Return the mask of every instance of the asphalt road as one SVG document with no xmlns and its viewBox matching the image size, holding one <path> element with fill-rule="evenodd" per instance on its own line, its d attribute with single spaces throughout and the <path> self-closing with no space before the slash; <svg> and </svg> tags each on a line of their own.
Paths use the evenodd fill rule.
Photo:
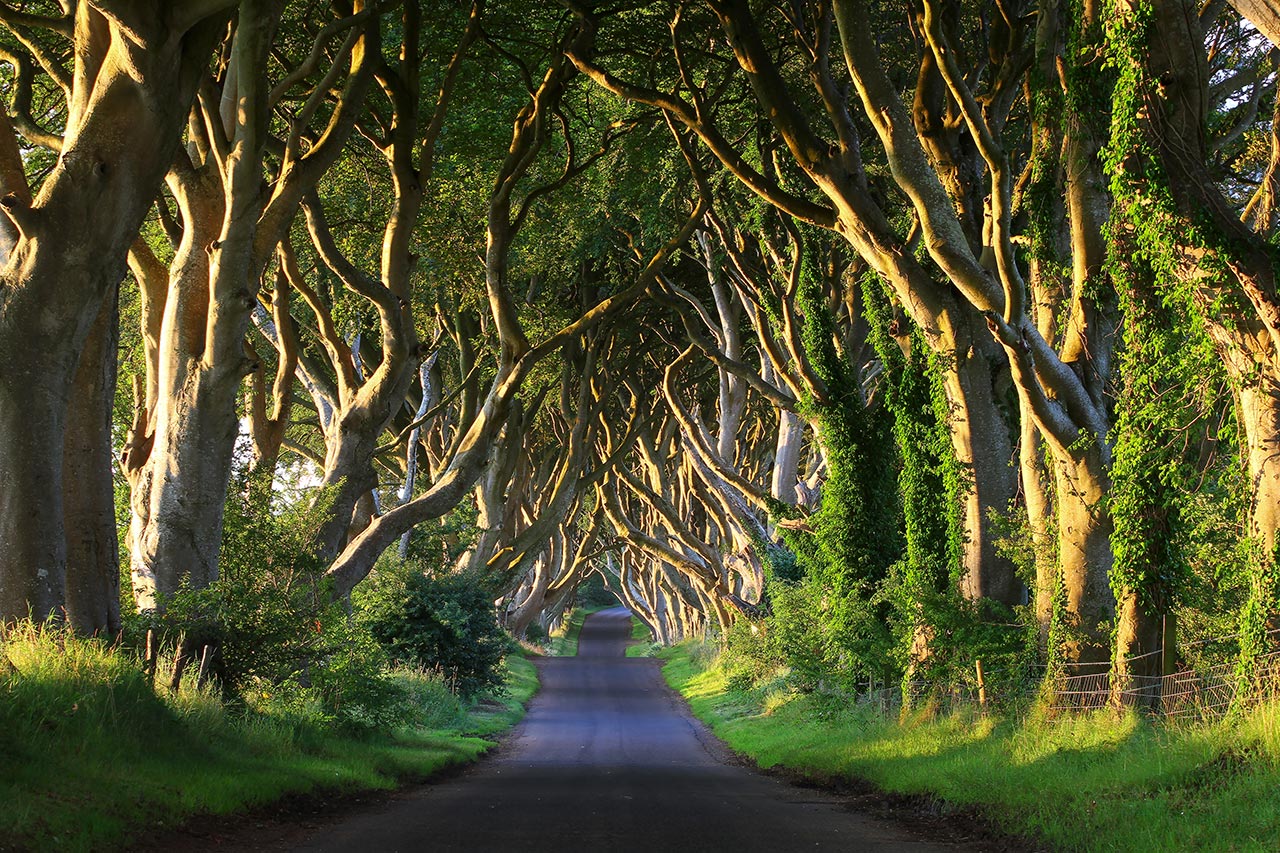
<svg viewBox="0 0 1280 853">
<path fill-rule="evenodd" d="M 542 688 L 508 745 L 467 772 L 323 829 L 299 850 L 314 851 L 723 851 L 782 851 L 824 849 L 855 851 L 957 851 L 964 847 L 916 840 L 904 830 L 850 810 L 834 796 L 793 785 L 717 758 L 725 752 L 663 683 L 655 661 L 622 657 L 631 626 L 628 611 L 617 608 L 590 615 L 583 626 L 577 658 L 551 658 L 541 664 Z"/>
</svg>

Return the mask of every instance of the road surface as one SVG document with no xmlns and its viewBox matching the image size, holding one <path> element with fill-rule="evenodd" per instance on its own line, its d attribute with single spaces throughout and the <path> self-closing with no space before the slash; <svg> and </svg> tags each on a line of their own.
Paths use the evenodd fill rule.
<svg viewBox="0 0 1280 853">
<path fill-rule="evenodd" d="M 345 851 L 590 851 L 787 851 L 822 849 L 869 852 L 962 850 L 963 846 L 916 840 L 904 830 L 851 811 L 834 796 L 797 786 L 716 758 L 725 753 L 666 686 L 653 660 L 622 657 L 632 627 L 627 610 L 617 608 L 590 615 L 583 626 L 577 658 L 551 658 L 540 664 L 542 688 L 507 746 L 462 774 L 322 829 L 300 851 Z"/>
</svg>

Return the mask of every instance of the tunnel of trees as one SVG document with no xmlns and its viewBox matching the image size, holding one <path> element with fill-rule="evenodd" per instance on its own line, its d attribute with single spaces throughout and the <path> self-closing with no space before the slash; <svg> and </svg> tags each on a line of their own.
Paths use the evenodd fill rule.
<svg viewBox="0 0 1280 853">
<path fill-rule="evenodd" d="M 1193 662 L 1197 638 L 1235 637 L 1215 650 L 1245 671 L 1274 647 L 1280 609 L 1280 99 L 1280 18 L 1265 0 L 779 0 L 564 0 L 560 3 L 436 0 L 5 0 L 0 22 L 0 621 L 53 620 L 82 634 L 132 638 L 163 625 L 233 679 L 252 636 L 287 652 L 300 630 L 386 604 L 372 590 L 425 578 L 480 592 L 512 635 L 544 634 L 595 575 L 665 643 L 711 630 L 740 644 L 743 655 L 787 664 L 801 683 L 844 685 L 967 678 L 976 659 L 1013 678 L 1099 673 L 1118 687 Z"/>
</svg>

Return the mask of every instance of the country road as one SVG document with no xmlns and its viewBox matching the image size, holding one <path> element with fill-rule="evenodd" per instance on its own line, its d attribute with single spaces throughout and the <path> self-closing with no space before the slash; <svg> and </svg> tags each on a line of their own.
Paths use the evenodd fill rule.
<svg viewBox="0 0 1280 853">
<path fill-rule="evenodd" d="M 541 664 L 542 688 L 506 749 L 462 774 L 323 828 L 297 850 L 309 851 L 607 851 L 781 851 L 823 849 L 854 851 L 957 851 L 966 847 L 917 840 L 901 829 L 851 811 L 834 796 L 795 786 L 715 757 L 725 753 L 666 686 L 652 660 L 623 658 L 631 623 L 627 610 L 617 608 L 591 615 L 582 627 L 578 658 L 551 658 Z"/>
</svg>

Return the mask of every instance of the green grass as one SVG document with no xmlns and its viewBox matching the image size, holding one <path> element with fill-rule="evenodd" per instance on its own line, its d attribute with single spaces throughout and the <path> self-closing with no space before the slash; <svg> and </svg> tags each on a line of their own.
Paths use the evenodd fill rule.
<svg viewBox="0 0 1280 853">
<path fill-rule="evenodd" d="M 547 654 L 552 657 L 577 656 L 578 640 L 584 620 L 588 615 L 607 608 L 600 606 L 588 606 L 578 607 L 571 611 L 563 621 L 559 629 L 552 632 Z"/>
<path fill-rule="evenodd" d="M 132 656 L 94 641 L 76 640 L 58 632 L 13 631 L 0 640 L 0 848 L 82 850 L 122 846 L 141 833 L 178 824 L 198 813 L 227 814 L 266 804 L 286 794 L 392 788 L 454 764 L 474 760 L 494 744 L 483 736 L 503 731 L 519 719 L 538 682 L 533 664 L 519 656 L 508 659 L 507 694 L 463 705 L 437 681 L 401 672 L 397 678 L 414 680 L 413 699 L 423 704 L 419 718 L 436 727 L 406 726 L 394 732 L 353 735 L 274 716 L 231 713 L 216 692 L 187 683 L 176 693 L 152 688 Z"/>
<path fill-rule="evenodd" d="M 653 642 L 650 630 L 643 622 L 633 615 L 632 624 L 631 642 L 627 647 L 625 653 L 627 657 L 654 657 L 661 648 L 661 646 Z"/>
<path fill-rule="evenodd" d="M 779 690 L 730 691 L 723 672 L 703 647 L 688 642 L 663 653 L 667 681 L 687 697 L 694 712 L 734 749 L 765 767 L 784 766 L 817 777 L 858 777 L 891 792 L 928 795 L 956 807 L 976 807 L 1006 831 L 1035 837 L 1055 849 L 1090 851 L 1275 851 L 1280 842 L 1280 705 L 1264 706 L 1236 721 L 1157 726 L 1133 716 L 1118 717 L 1110 712 L 1058 721 L 1038 719 L 1029 713 L 1015 718 L 966 713 L 932 717 L 924 713 L 899 721 L 828 698 Z"/>
</svg>

